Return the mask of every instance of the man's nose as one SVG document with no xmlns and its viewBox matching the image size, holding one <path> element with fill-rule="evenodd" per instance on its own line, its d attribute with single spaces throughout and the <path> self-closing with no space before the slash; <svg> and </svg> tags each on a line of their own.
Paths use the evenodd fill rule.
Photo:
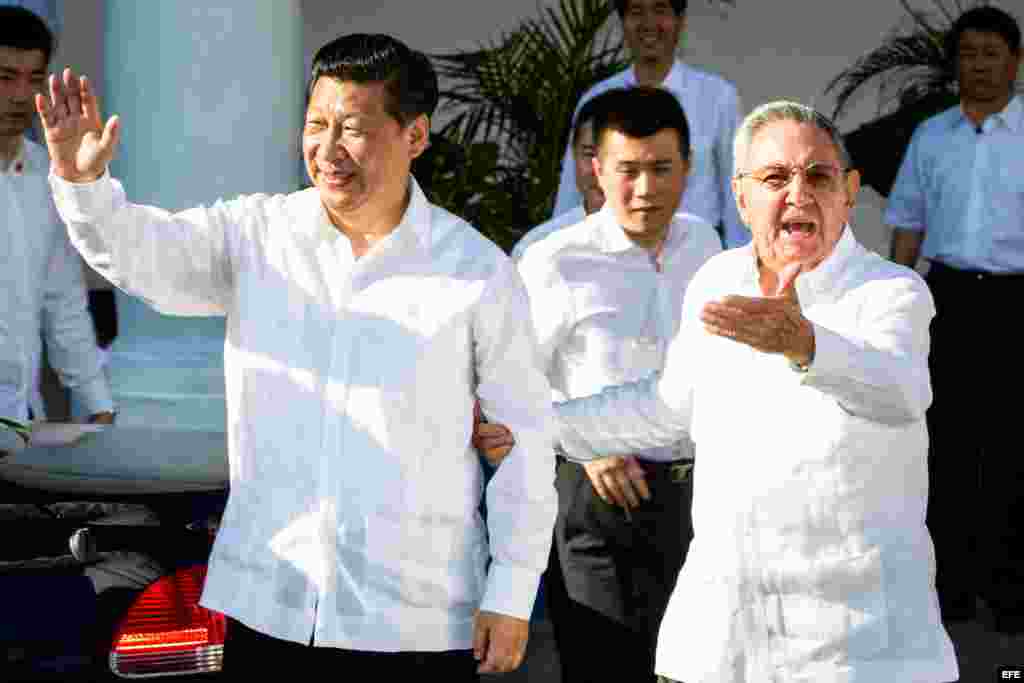
<svg viewBox="0 0 1024 683">
<path fill-rule="evenodd" d="M 317 156 L 321 160 L 327 162 L 333 162 L 338 159 L 348 157 L 347 151 L 341 143 L 341 127 L 330 126 L 322 133 L 322 137 Z"/>
<path fill-rule="evenodd" d="M 646 197 L 654 194 L 656 187 L 656 180 L 653 173 L 649 171 L 643 171 L 638 174 L 634 182 L 633 189 L 635 197 Z"/>
<path fill-rule="evenodd" d="M 804 173 L 794 173 L 787 187 L 787 199 L 788 203 L 798 206 L 805 205 L 813 201 L 814 195 L 811 187 Z"/>
</svg>

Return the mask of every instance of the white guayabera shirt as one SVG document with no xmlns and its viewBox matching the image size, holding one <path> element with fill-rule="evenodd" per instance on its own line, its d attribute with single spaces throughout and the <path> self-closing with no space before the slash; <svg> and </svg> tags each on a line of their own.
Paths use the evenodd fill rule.
<svg viewBox="0 0 1024 683">
<path fill-rule="evenodd" d="M 927 360 L 933 302 L 919 275 L 862 248 L 848 226 L 833 252 L 819 267 L 797 278 L 796 288 L 804 313 L 814 324 L 816 354 L 808 373 L 794 372 L 785 359 L 705 332 L 697 316 L 705 303 L 729 294 L 759 296 L 757 266 L 751 245 L 715 256 L 696 274 L 687 291 L 680 334 L 670 346 L 663 375 L 558 406 L 567 430 L 562 442 L 580 438 L 597 453 L 619 453 L 672 442 L 688 431 L 694 440 L 701 469 L 692 504 L 695 535 L 659 632 L 656 671 L 685 683 L 843 682 L 956 681 L 958 674 L 954 649 L 941 623 L 935 591 L 933 549 L 925 523 L 927 484 L 925 411 L 931 399 Z"/>
<path fill-rule="evenodd" d="M 527 247 L 536 242 L 561 229 L 578 223 L 586 218 L 586 214 L 582 205 L 578 205 L 536 226 L 523 235 L 515 245 L 511 253 L 512 260 L 519 262 Z"/>
<path fill-rule="evenodd" d="M 202 603 L 271 636 L 302 643 L 371 651 L 434 651 L 472 647 L 472 619 L 477 608 L 528 619 L 549 551 L 555 508 L 549 385 L 532 363 L 535 345 L 525 290 L 510 260 L 466 223 L 428 202 L 414 180 L 408 208 L 396 230 L 356 261 L 347 238 L 330 224 L 315 189 L 279 196 L 254 195 L 174 214 L 128 203 L 121 185 L 107 176 L 89 184 L 70 184 L 52 176 L 57 203 L 77 247 L 107 278 L 168 314 L 226 316 L 225 364 L 231 495 L 212 555 Z M 488 530 L 478 512 L 483 486 L 480 462 L 471 444 L 474 394 L 487 416 L 512 428 L 517 443 L 487 486 Z"/>
<path fill-rule="evenodd" d="M 684 293 L 693 275 L 712 256 L 722 251 L 718 234 L 705 221 L 686 213 L 677 213 L 672 221 L 656 267 L 649 252 L 630 241 L 610 208 L 606 208 L 529 246 L 517 265 L 529 292 L 534 324 L 538 336 L 539 366 L 546 371 L 556 397 L 580 397 L 595 393 L 606 387 L 637 379 L 662 370 L 666 348 L 679 329 Z M 668 461 L 693 457 L 693 444 L 687 437 L 672 446 L 645 450 L 635 453 L 646 460 Z"/>
<path fill-rule="evenodd" d="M 24 138 L 21 151 L 6 170 L 0 169 L 0 417 L 27 418 L 29 405 L 37 419 L 46 417 L 39 388 L 42 359 L 42 339 L 46 340 L 49 361 L 58 373 L 63 385 L 71 389 L 89 413 L 111 411 L 114 405 L 108 383 L 102 371 L 102 355 L 97 346 L 93 323 L 87 307 L 87 298 L 81 262 L 68 240 L 65 229 L 55 211 L 47 182 L 49 160 L 46 149 Z"/>
</svg>

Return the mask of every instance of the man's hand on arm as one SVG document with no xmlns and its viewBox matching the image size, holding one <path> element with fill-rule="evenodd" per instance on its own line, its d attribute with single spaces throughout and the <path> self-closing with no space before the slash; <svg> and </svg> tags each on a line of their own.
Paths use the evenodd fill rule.
<svg viewBox="0 0 1024 683">
<path fill-rule="evenodd" d="M 104 125 L 100 112 L 97 98 L 87 77 L 75 75 L 69 68 L 64 70 L 61 76 L 51 74 L 49 78 L 49 94 L 37 94 L 35 104 L 40 116 L 47 145 L 51 159 L 53 172 L 62 179 L 72 182 L 90 182 L 102 176 L 113 156 L 120 135 L 119 118 L 113 115 Z"/>
<path fill-rule="evenodd" d="M 643 469 L 633 456 L 612 455 L 595 459 L 583 464 L 584 469 L 598 496 L 607 503 L 618 505 L 627 511 L 640 505 L 641 500 L 651 500 L 651 494 Z"/>
<path fill-rule="evenodd" d="M 720 300 L 706 304 L 701 313 L 701 320 L 709 333 L 729 338 L 763 352 L 784 355 L 788 360 L 801 366 L 808 366 L 814 358 L 815 342 L 813 325 L 802 313 L 795 289 L 795 281 L 801 267 L 797 264 L 784 270 L 779 276 L 779 287 L 774 297 L 760 297 L 728 296 Z"/>
<path fill-rule="evenodd" d="M 485 458 L 492 466 L 497 467 L 509 453 L 515 444 L 515 440 L 513 434 L 505 425 L 487 422 L 483 415 L 478 400 L 474 405 L 474 422 L 472 438 L 472 444 L 477 450 L 479 455 Z"/>
<path fill-rule="evenodd" d="M 88 423 L 93 424 L 114 424 L 115 420 L 115 413 L 111 411 L 103 411 L 97 413 L 91 414 L 88 419 Z"/>
<path fill-rule="evenodd" d="M 924 237 L 924 232 L 897 228 L 893 228 L 890 255 L 890 259 L 896 263 L 912 268 L 916 266 L 920 254 L 920 250 Z"/>
<path fill-rule="evenodd" d="M 513 671 L 519 667 L 524 657 L 529 635 L 529 621 L 501 614 L 485 611 L 478 611 L 475 617 L 473 644 L 474 658 L 480 662 L 477 673 L 501 673 Z"/>
</svg>

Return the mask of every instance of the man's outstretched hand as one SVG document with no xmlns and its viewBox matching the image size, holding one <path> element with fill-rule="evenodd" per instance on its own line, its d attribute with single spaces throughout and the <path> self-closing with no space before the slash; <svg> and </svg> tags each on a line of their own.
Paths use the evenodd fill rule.
<svg viewBox="0 0 1024 683">
<path fill-rule="evenodd" d="M 97 98 L 87 77 L 77 76 L 68 67 L 61 75 L 51 74 L 49 78 L 49 94 L 36 94 L 36 108 L 40 115 L 53 172 L 60 177 L 71 182 L 89 182 L 102 176 L 114 153 L 120 134 L 119 119 L 114 115 L 104 124 L 100 114 Z"/>
</svg>

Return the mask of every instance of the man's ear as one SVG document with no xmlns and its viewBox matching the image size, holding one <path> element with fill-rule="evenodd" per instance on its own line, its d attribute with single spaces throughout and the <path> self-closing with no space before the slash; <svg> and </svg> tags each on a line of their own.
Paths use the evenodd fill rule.
<svg viewBox="0 0 1024 683">
<path fill-rule="evenodd" d="M 408 126 L 406 132 L 408 142 L 410 146 L 410 154 L 412 159 L 419 157 L 427 148 L 430 143 L 429 139 L 430 123 L 429 118 L 425 115 L 421 114 L 412 121 Z"/>
<path fill-rule="evenodd" d="M 731 180 L 732 189 L 738 212 L 743 222 L 749 226 L 749 221 L 747 215 L 747 201 L 743 189 L 743 184 L 740 178 L 734 176 Z"/>
<path fill-rule="evenodd" d="M 605 192 L 605 188 L 603 184 L 602 173 L 602 166 L 600 157 L 600 153 L 596 153 L 591 159 L 591 163 L 595 179 L 599 187 Z"/>
<path fill-rule="evenodd" d="M 848 207 L 853 208 L 861 186 L 861 177 L 860 172 L 856 169 L 852 169 L 847 172 L 845 182 L 847 197 L 847 203 Z"/>
</svg>

